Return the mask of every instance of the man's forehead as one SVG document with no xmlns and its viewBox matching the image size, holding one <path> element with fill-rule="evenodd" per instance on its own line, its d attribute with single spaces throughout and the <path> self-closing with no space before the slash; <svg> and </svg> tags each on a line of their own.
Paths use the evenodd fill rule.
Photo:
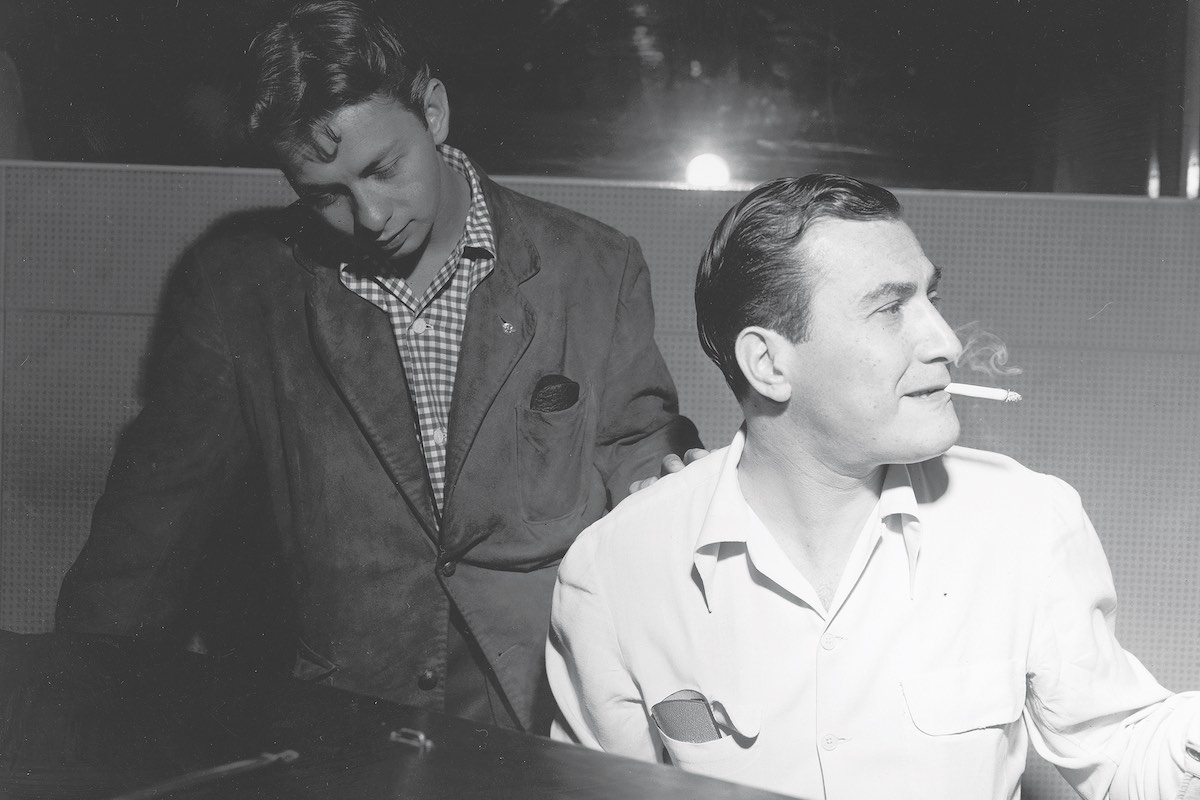
<svg viewBox="0 0 1200 800">
<path fill-rule="evenodd" d="M 940 274 L 925 255 L 915 236 L 904 222 L 895 219 L 865 221 L 833 219 L 825 219 L 817 222 L 807 231 L 800 244 L 800 251 L 811 291 L 815 293 L 824 287 L 834 286 L 838 295 L 857 300 L 880 292 L 882 287 L 902 285 L 932 285 Z"/>
<path fill-rule="evenodd" d="M 303 134 L 285 156 L 285 160 L 292 172 L 300 172 L 302 168 L 333 163 L 346 149 L 347 142 L 357 142 L 357 149 L 369 148 L 384 138 L 389 129 L 385 124 L 386 105 L 373 101 L 340 107 L 314 123 Z"/>
<path fill-rule="evenodd" d="M 385 97 L 374 97 L 363 102 L 341 107 L 313 125 L 306 138 L 290 153 L 285 155 L 286 170 L 291 177 L 310 173 L 323 174 L 333 170 L 356 174 L 375 165 L 381 159 L 405 143 L 415 142 L 426 133 L 425 123 L 420 117 L 397 100 Z"/>
<path fill-rule="evenodd" d="M 917 238 L 906 223 L 898 219 L 850 220 L 832 218 L 818 220 L 812 224 L 801 240 L 799 248 L 807 263 L 818 268 L 859 271 L 880 268 L 886 265 L 932 268 Z"/>
<path fill-rule="evenodd" d="M 304 185 L 320 185 L 343 180 L 359 174 L 370 167 L 386 153 L 391 145 L 391 141 L 377 137 L 362 137 L 352 129 L 343 137 L 342 129 L 334 124 L 322 123 L 314 127 L 307 142 L 298 145 L 286 156 L 284 170 L 293 183 Z"/>
<path fill-rule="evenodd" d="M 812 221 L 801 240 L 811 247 L 827 247 L 849 249 L 865 249 L 910 242 L 916 244 L 916 238 L 908 224 L 899 218 L 848 219 L 826 216 Z"/>
</svg>

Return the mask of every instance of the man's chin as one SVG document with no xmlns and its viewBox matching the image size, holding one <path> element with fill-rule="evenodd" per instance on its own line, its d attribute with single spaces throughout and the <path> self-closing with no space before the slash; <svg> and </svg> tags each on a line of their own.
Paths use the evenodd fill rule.
<svg viewBox="0 0 1200 800">
<path fill-rule="evenodd" d="M 373 260 L 390 275 L 405 277 L 414 269 L 420 258 L 420 250 L 416 253 L 409 252 L 407 248 L 390 249 L 374 248 Z"/>
<path fill-rule="evenodd" d="M 957 427 L 952 435 L 947 435 L 930 447 L 927 454 L 924 458 L 918 459 L 921 461 L 929 460 L 943 455 L 957 443 L 960 433 Z"/>
<path fill-rule="evenodd" d="M 932 432 L 921 441 L 911 443 L 908 454 L 898 463 L 917 463 L 930 460 L 943 455 L 958 442 L 962 430 L 956 420 L 954 424 L 936 432 Z"/>
<path fill-rule="evenodd" d="M 379 259 L 388 262 L 393 262 L 403 260 L 408 249 L 406 246 L 407 242 L 402 240 L 400 241 L 383 246 L 371 244 L 371 246 Z"/>
<path fill-rule="evenodd" d="M 428 243 L 428 238 L 408 237 L 386 249 L 381 248 L 377 250 L 380 259 L 394 265 L 401 265 L 419 260 Z"/>
</svg>

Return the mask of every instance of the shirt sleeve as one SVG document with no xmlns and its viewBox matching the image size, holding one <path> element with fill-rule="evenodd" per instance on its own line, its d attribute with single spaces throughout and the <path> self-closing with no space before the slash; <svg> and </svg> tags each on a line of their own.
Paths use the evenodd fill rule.
<svg viewBox="0 0 1200 800">
<path fill-rule="evenodd" d="M 1054 510 L 1047 535 L 1032 639 L 1026 708 L 1031 740 L 1038 753 L 1054 765 L 1083 798 L 1146 799 L 1200 797 L 1200 762 L 1188 752 L 1200 743 L 1200 696 L 1196 693 L 1173 695 L 1161 686 L 1135 657 L 1122 648 L 1115 635 L 1116 597 L 1108 562 L 1076 492 L 1064 483 L 1052 478 L 1050 507 Z"/>
<path fill-rule="evenodd" d="M 598 462 L 614 505 L 628 495 L 630 483 L 658 474 L 661 459 L 669 453 L 682 454 L 688 449 L 702 446 L 692 421 L 679 414 L 676 389 L 654 338 L 655 325 L 649 271 L 636 240 L 626 239 L 628 246 L 616 312 L 616 320 L 606 368 L 597 436 Z"/>
<path fill-rule="evenodd" d="M 560 567 L 554 591 L 550 632 L 546 650 L 547 672 L 551 688 L 558 706 L 558 713 L 551 729 L 551 738 L 648 761 L 656 761 L 658 751 L 641 696 L 624 661 L 610 611 L 597 575 L 593 545 L 595 538 L 585 534 L 570 550 Z"/>
</svg>

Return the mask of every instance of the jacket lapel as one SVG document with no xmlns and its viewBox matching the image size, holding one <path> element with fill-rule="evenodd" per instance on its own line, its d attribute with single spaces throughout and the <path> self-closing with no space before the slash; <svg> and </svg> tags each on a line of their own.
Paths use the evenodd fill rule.
<svg viewBox="0 0 1200 800">
<path fill-rule="evenodd" d="M 343 287 L 334 268 L 310 267 L 313 277 L 308 293 L 308 316 L 315 350 L 391 479 L 401 492 L 431 540 L 436 540 L 437 525 L 431 499 L 431 490 L 415 425 L 415 419 L 403 368 L 386 314 Z"/>
<path fill-rule="evenodd" d="M 471 294 L 463 336 L 448 427 L 445 517 L 444 530 L 453 534 L 457 529 L 453 522 L 455 484 L 487 412 L 532 340 L 536 329 L 536 314 L 521 293 L 519 284 L 538 272 L 538 255 L 524 224 L 496 185 L 481 173 L 480 178 L 493 223 L 497 250 L 493 272 Z M 442 544 L 448 552 L 463 552 L 475 541 L 447 541 Z"/>
</svg>

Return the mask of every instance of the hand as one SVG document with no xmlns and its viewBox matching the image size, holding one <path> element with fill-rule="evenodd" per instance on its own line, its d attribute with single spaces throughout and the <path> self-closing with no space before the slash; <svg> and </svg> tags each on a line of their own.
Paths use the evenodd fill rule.
<svg viewBox="0 0 1200 800">
<path fill-rule="evenodd" d="M 711 451 L 701 448 L 693 448 L 686 451 L 681 459 L 677 454 L 669 454 L 664 457 L 661 464 L 659 476 L 652 476 L 632 483 L 630 487 L 631 494 L 652 485 L 661 477 L 682 470 L 685 466 L 709 455 Z"/>
</svg>

